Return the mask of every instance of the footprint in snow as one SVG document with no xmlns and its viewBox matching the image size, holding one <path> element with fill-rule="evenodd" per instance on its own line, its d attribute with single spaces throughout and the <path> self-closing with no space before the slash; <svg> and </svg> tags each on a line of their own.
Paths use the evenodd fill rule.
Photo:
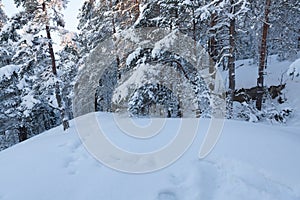
<svg viewBox="0 0 300 200">
<path fill-rule="evenodd" d="M 176 194 L 174 192 L 170 191 L 163 191 L 159 193 L 158 196 L 158 200 L 177 200 Z"/>
<path fill-rule="evenodd" d="M 73 175 L 77 173 L 77 166 L 79 158 L 77 158 L 73 156 L 72 157 L 68 157 L 64 159 L 64 163 L 63 166 L 66 170 L 67 169 L 68 174 Z"/>
</svg>

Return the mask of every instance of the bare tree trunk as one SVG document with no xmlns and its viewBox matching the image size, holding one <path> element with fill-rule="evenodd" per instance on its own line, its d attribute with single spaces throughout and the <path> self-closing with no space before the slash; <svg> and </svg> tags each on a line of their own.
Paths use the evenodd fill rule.
<svg viewBox="0 0 300 200">
<path fill-rule="evenodd" d="M 215 62 L 217 58 L 217 51 L 216 46 L 217 48 L 216 34 L 216 30 L 213 28 L 216 26 L 217 22 L 217 13 L 216 15 L 215 13 L 211 15 L 210 26 L 210 35 L 208 47 L 210 56 L 212 57 Z"/>
<path fill-rule="evenodd" d="M 69 122 L 65 114 L 65 110 L 63 106 L 62 99 L 61 95 L 60 90 L 59 82 L 56 82 L 55 87 L 55 94 L 58 105 L 61 115 L 63 127 L 64 131 L 65 130 L 69 128 Z M 57 70 L 55 56 L 53 48 L 51 35 L 50 30 L 50 28 L 48 24 L 46 24 L 46 31 L 48 42 L 49 51 L 51 59 L 52 67 L 52 72 L 57 78 Z M 45 2 L 43 2 L 42 6 L 45 13 L 47 12 Z"/>
<path fill-rule="evenodd" d="M 195 8 L 193 5 L 192 10 L 192 17 L 193 17 L 192 21 L 192 25 L 193 37 L 195 49 L 196 49 L 197 38 L 196 33 L 196 28 L 197 30 L 196 23 Z"/>
<path fill-rule="evenodd" d="M 115 18 L 114 7 L 112 0 L 110 0 L 109 3 L 109 9 L 113 12 L 112 17 L 112 33 L 115 34 L 116 34 L 116 22 Z M 120 64 L 121 64 L 120 62 L 120 58 L 118 54 L 116 54 L 116 61 L 118 68 L 117 78 L 120 79 L 121 79 Z M 116 44 L 114 45 L 115 51 L 115 52 L 119 52 L 118 51 Z M 116 41 L 115 37 L 113 37 L 114 42 Z"/>
<path fill-rule="evenodd" d="M 269 21 L 268 14 L 269 16 L 270 10 L 271 0 L 266 0 L 265 5 L 264 21 L 262 33 L 262 37 L 260 51 L 259 65 L 258 72 L 257 87 L 258 87 L 257 91 L 257 95 L 256 108 L 261 111 L 263 98 L 264 91 L 263 86 L 264 88 L 264 71 L 266 63 L 267 55 L 266 56 L 267 50 L 267 38 L 269 26 Z"/>
<path fill-rule="evenodd" d="M 230 56 L 228 59 L 228 63 L 229 81 L 229 117 L 232 116 L 233 112 L 233 102 L 235 87 L 235 18 L 231 18 L 233 19 L 230 19 L 229 36 L 229 42 L 230 48 L 229 50 Z M 231 7 L 231 13 L 234 13 L 234 9 L 235 8 Z M 231 0 L 231 6 L 233 3 L 233 1 Z"/>
</svg>

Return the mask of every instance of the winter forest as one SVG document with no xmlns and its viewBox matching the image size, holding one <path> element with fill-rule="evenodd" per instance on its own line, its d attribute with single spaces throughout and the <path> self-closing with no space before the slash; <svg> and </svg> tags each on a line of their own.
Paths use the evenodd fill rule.
<svg viewBox="0 0 300 200">
<path fill-rule="evenodd" d="M 0 151 L 17 143 L 50 129 L 61 125 L 64 130 L 69 129 L 69 121 L 78 115 L 73 110 L 74 103 L 80 106 L 82 102 L 74 100 L 75 89 L 81 86 L 77 82 L 82 71 L 90 65 L 95 65 L 105 58 L 95 56 L 104 41 L 111 37 L 115 47 L 131 49 L 122 54 L 111 55 L 115 61 L 106 64 L 102 77 L 98 77 L 96 88 L 83 91 L 93 103 L 92 111 L 117 112 L 133 117 L 145 117 L 149 116 L 174 118 L 197 117 L 210 118 L 218 107 L 218 98 L 226 100 L 225 118 L 253 122 L 286 123 L 293 115 L 293 108 L 288 104 L 290 100 L 285 96 L 286 74 L 292 79 L 299 76 L 300 67 L 291 68 L 281 73 L 276 84 L 266 82 L 268 75 L 265 70 L 270 66 L 269 57 L 275 58 L 279 62 L 299 60 L 300 42 L 300 0 L 294 0 L 88 0 L 84 2 L 77 17 L 79 21 L 77 33 L 65 29 L 63 10 L 68 7 L 68 0 L 13 0 L 20 12 L 9 18 L 4 11 L 0 2 Z M 204 81 L 197 68 L 185 59 L 172 52 L 151 48 L 144 48 L 117 43 L 121 37 L 131 37 L 131 33 L 137 30 L 147 31 L 149 28 L 161 30 L 168 34 L 160 42 L 172 42 L 174 35 L 180 35 L 181 40 L 192 40 L 192 44 L 203 50 L 197 59 L 205 59 L 209 81 Z M 244 64 L 238 64 L 241 59 L 256 67 L 257 75 L 252 77 L 254 84 L 250 87 L 236 87 L 236 80 L 241 78 L 235 71 Z M 217 86 L 214 81 L 217 70 L 223 78 L 224 91 L 218 94 L 213 92 Z M 181 48 L 194 49 L 186 46 Z M 90 71 L 91 77 L 94 71 Z"/>
</svg>

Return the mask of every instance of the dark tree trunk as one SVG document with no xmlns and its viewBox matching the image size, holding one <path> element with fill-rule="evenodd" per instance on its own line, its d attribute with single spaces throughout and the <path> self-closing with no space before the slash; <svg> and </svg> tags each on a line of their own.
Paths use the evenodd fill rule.
<svg viewBox="0 0 300 200">
<path fill-rule="evenodd" d="M 215 63 L 217 60 L 217 49 L 216 51 L 217 46 L 217 42 L 215 36 L 216 38 L 216 31 L 214 28 L 217 23 L 216 20 L 217 16 L 216 14 L 212 14 L 211 16 L 210 29 L 210 34 L 208 50 L 209 48 L 209 54 L 211 57 L 212 58 L 209 66 L 209 73 L 211 77 L 211 82 L 209 83 L 209 87 L 211 91 L 214 91 L 215 85 L 214 86 L 215 74 Z"/>
<path fill-rule="evenodd" d="M 197 41 L 196 32 L 196 27 L 197 29 L 196 24 L 196 19 L 195 12 L 194 8 L 195 10 L 194 6 L 192 9 L 193 20 L 192 18 L 192 25 L 193 35 L 194 45 L 196 46 Z"/>
<path fill-rule="evenodd" d="M 217 61 L 217 49 L 216 32 L 215 27 L 217 23 L 217 16 L 215 13 L 211 15 L 210 24 L 210 35 L 208 47 L 210 56 L 212 57 L 214 61 Z"/>
<path fill-rule="evenodd" d="M 117 78 L 120 79 L 121 79 L 122 73 L 121 75 L 120 67 L 121 63 L 120 58 L 118 54 L 118 49 L 116 45 L 114 45 L 116 56 L 116 61 L 118 68 Z M 116 18 L 114 13 L 112 16 L 111 23 L 112 21 L 112 33 L 115 34 L 116 34 Z M 109 3 L 109 7 L 111 8 L 109 8 L 112 12 L 114 9 L 114 5 L 112 0 L 110 0 Z M 116 39 L 117 38 L 113 37 L 113 40 L 116 41 Z"/>
<path fill-rule="evenodd" d="M 62 99 L 60 91 L 60 87 L 58 82 L 56 82 L 55 87 L 55 94 L 59 109 L 60 109 L 61 116 L 62 120 L 63 128 L 65 130 L 69 128 L 69 124 L 68 120 L 65 115 L 65 110 L 63 106 Z M 49 51 L 51 59 L 52 68 L 52 72 L 56 77 L 57 75 L 57 70 L 55 56 L 52 43 L 52 39 L 50 31 L 50 28 L 48 24 L 46 24 L 46 31 L 48 42 Z M 43 9 L 44 12 L 47 13 L 45 1 L 42 5 Z"/>
<path fill-rule="evenodd" d="M 28 135 L 27 128 L 25 126 L 21 126 L 18 128 L 18 132 L 19 142 L 22 142 L 28 139 Z"/>
<path fill-rule="evenodd" d="M 230 56 L 228 59 L 228 63 L 229 81 L 229 117 L 232 115 L 233 111 L 233 102 L 235 87 L 235 18 L 231 18 L 233 19 L 230 19 L 229 36 L 229 40 L 230 48 L 229 50 Z M 234 9 L 235 8 L 231 7 L 231 13 L 234 13 Z M 235 2 L 231 1 L 231 5 Z"/>
<path fill-rule="evenodd" d="M 263 91 L 264 84 L 264 70 L 266 66 L 267 52 L 267 38 L 269 26 L 269 19 L 268 14 L 269 16 L 270 10 L 271 0 L 266 0 L 265 5 L 264 22 L 262 32 L 262 37 L 260 50 L 260 54 L 258 71 L 257 88 L 258 86 L 257 95 L 256 108 L 261 111 L 263 98 L 264 90 Z"/>
</svg>

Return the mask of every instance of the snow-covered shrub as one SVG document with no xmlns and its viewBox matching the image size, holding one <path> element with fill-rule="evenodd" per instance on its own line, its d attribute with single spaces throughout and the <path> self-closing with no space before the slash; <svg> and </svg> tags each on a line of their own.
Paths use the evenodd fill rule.
<svg viewBox="0 0 300 200">
<path fill-rule="evenodd" d="M 146 84 L 136 90 L 130 99 L 128 105 L 129 106 L 128 110 L 132 116 L 147 116 L 152 114 L 150 113 L 160 112 L 158 115 L 159 117 L 163 112 L 165 117 L 181 117 L 180 106 L 178 99 L 174 95 L 172 91 L 168 88 L 158 84 L 155 85 L 151 84 Z M 163 110 L 157 109 L 158 106 L 159 108 L 161 104 Z M 154 110 L 151 112 L 150 109 Z"/>
<path fill-rule="evenodd" d="M 234 101 L 234 114 L 233 119 L 243 120 L 251 122 L 266 121 L 268 121 L 272 123 L 285 123 L 290 116 L 291 118 L 291 114 L 293 110 L 290 107 L 286 106 L 279 106 L 277 102 L 269 100 L 266 100 L 265 104 L 263 106 L 262 110 L 257 110 L 256 108 L 255 101 L 251 101 L 248 103 L 244 102 L 242 103 Z"/>
</svg>

